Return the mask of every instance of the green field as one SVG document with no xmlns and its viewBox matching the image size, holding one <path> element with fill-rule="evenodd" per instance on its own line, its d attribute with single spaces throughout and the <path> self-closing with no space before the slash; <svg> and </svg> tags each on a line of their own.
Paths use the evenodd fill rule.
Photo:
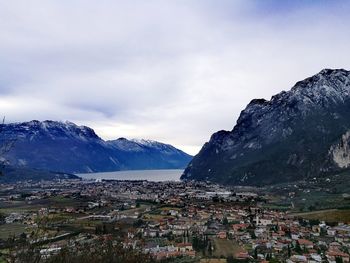
<svg viewBox="0 0 350 263">
<path fill-rule="evenodd" d="M 223 257 L 233 256 L 237 253 L 241 252 L 243 250 L 242 249 L 238 244 L 231 240 L 225 239 L 214 238 L 213 240 L 214 242 L 214 246 L 215 248 L 213 252 L 213 256 L 218 257 L 225 256 Z"/>
<path fill-rule="evenodd" d="M 73 207 L 78 205 L 79 201 L 73 199 L 62 197 L 53 197 L 49 198 L 40 200 L 35 200 L 30 202 L 26 201 L 10 201 L 2 202 L 0 205 L 0 213 L 9 214 L 9 213 L 18 212 L 35 212 L 39 209 L 43 207 L 58 207 L 56 208 L 65 207 Z"/>
<path fill-rule="evenodd" d="M 17 236 L 24 232 L 26 232 L 26 227 L 28 226 L 21 224 L 2 224 L 4 225 L 0 225 L 0 239 L 6 239 L 9 237 L 14 235 Z"/>
<path fill-rule="evenodd" d="M 265 191 L 269 192 L 272 197 L 267 205 L 274 209 L 282 210 L 289 207 L 291 209 L 295 212 L 310 212 L 318 210 L 335 209 L 350 209 L 350 174 L 347 172 L 339 174 L 321 177 L 316 179 L 312 179 L 290 183 L 285 183 L 266 187 Z"/>
<path fill-rule="evenodd" d="M 317 219 L 322 221 L 331 222 L 339 222 L 350 223 L 350 210 L 344 210 L 330 209 L 328 210 L 307 212 L 303 213 L 299 213 L 293 214 L 293 215 L 307 219 Z"/>
</svg>

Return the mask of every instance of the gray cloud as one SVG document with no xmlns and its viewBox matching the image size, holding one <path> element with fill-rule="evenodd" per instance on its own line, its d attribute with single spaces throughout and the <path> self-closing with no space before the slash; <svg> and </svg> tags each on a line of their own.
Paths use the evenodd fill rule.
<svg viewBox="0 0 350 263">
<path fill-rule="evenodd" d="M 240 112 L 251 99 L 262 97 L 267 98 L 284 89 L 288 89 L 297 81 L 314 74 L 324 68 L 350 68 L 349 39 L 349 4 L 343 1 L 205 1 L 201 0 L 101 1 L 24 1 L 0 1 L 0 111 L 11 121 L 22 121 L 34 119 L 70 120 L 93 127 L 102 137 L 110 139 L 122 136 L 154 139 L 171 143 L 192 153 L 196 152 L 212 133 L 218 130 L 232 128 Z"/>
</svg>

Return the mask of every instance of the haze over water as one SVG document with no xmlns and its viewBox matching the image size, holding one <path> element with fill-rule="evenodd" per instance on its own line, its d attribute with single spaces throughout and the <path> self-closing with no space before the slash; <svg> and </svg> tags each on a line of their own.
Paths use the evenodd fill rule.
<svg viewBox="0 0 350 263">
<path fill-rule="evenodd" d="M 96 179 L 117 180 L 134 180 L 132 181 L 141 180 L 145 180 L 158 182 L 161 181 L 180 181 L 180 177 L 184 170 L 180 169 L 169 169 L 165 170 L 132 170 L 126 171 L 104 172 L 96 173 L 76 174 L 80 177 L 84 179 Z"/>
</svg>

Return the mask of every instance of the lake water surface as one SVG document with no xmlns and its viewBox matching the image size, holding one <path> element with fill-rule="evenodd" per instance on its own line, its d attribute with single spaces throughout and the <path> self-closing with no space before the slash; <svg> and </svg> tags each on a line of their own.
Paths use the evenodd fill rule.
<svg viewBox="0 0 350 263">
<path fill-rule="evenodd" d="M 158 182 L 161 181 L 180 181 L 180 177 L 184 170 L 180 169 L 168 169 L 166 170 L 134 170 L 124 171 L 108 172 L 94 173 L 78 174 L 76 175 L 84 179 L 97 179 L 118 180 L 145 180 Z"/>
</svg>

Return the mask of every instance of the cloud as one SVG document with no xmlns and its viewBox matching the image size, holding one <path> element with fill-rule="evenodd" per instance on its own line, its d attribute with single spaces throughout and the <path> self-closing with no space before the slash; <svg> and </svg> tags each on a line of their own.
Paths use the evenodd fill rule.
<svg viewBox="0 0 350 263">
<path fill-rule="evenodd" d="M 296 82 L 318 72 L 323 68 L 350 68 L 349 39 L 349 4 L 342 1 L 208 1 L 204 0 L 98 1 L 79 0 L 67 1 L 14 1 L 0 1 L 0 111 L 10 121 L 24 121 L 32 119 L 68 120 L 93 127 L 98 134 L 107 139 L 122 137 L 150 138 L 173 144 L 192 153 L 196 153 L 213 132 L 222 129 L 232 129 L 240 112 L 251 99 L 262 97 L 269 99 L 273 94 L 288 89 Z"/>
</svg>

